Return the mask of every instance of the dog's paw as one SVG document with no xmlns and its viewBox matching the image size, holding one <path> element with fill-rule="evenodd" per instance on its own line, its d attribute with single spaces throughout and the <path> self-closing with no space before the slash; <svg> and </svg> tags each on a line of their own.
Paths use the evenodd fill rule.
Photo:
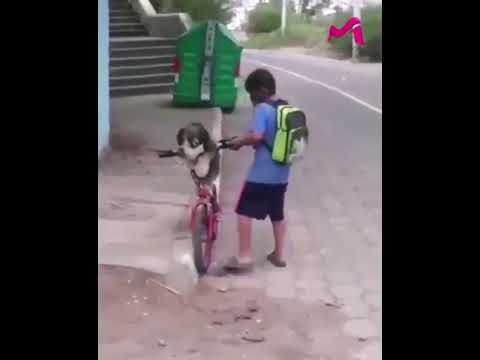
<svg viewBox="0 0 480 360">
<path fill-rule="evenodd" d="M 205 177 L 208 175 L 210 168 L 210 158 L 201 156 L 198 160 L 196 166 L 195 164 L 194 170 L 197 176 L 201 178 Z"/>
</svg>

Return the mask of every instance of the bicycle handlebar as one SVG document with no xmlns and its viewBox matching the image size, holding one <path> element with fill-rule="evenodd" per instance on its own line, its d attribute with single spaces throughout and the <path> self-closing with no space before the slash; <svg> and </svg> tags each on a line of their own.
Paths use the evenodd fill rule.
<svg viewBox="0 0 480 360">
<path fill-rule="evenodd" d="M 164 158 L 180 156 L 178 151 L 170 150 L 166 150 L 150 149 L 146 149 L 153 152 L 155 152 L 158 156 L 160 158 Z"/>
<path fill-rule="evenodd" d="M 181 156 L 181 154 L 179 151 L 171 150 L 160 150 L 151 148 L 147 148 L 147 150 L 154 152 L 158 155 L 159 158 L 165 158 Z M 223 149 L 227 149 L 231 147 L 231 141 L 232 141 L 237 138 L 235 135 L 234 137 L 222 139 L 217 143 L 217 151 Z"/>
<path fill-rule="evenodd" d="M 237 138 L 235 135 L 234 137 L 223 139 L 218 142 L 219 145 L 217 145 L 217 150 L 223 149 L 227 149 L 231 147 L 231 146 L 230 142 Z"/>
</svg>

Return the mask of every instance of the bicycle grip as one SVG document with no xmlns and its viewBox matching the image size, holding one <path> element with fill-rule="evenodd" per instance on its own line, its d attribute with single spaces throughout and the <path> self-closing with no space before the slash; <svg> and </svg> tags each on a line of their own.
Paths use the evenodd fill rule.
<svg viewBox="0 0 480 360">
<path fill-rule="evenodd" d="M 174 157 L 178 155 L 178 153 L 172 150 L 162 151 L 158 150 L 160 151 L 157 151 L 157 155 L 159 158 L 163 158 Z"/>
</svg>

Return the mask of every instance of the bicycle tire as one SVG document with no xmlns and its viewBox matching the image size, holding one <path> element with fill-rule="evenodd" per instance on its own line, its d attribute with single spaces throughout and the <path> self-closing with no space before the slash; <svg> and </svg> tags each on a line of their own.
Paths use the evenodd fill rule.
<svg viewBox="0 0 480 360">
<path fill-rule="evenodd" d="M 211 258 L 211 244 L 208 238 L 208 219 L 206 206 L 202 205 L 196 209 L 195 219 L 193 224 L 192 233 L 192 240 L 194 263 L 198 273 L 202 275 L 206 273 L 210 264 Z"/>
</svg>

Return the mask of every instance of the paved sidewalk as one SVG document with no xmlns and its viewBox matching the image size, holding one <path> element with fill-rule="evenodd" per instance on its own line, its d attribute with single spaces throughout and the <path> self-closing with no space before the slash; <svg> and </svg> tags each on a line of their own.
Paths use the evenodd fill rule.
<svg viewBox="0 0 480 360">
<path fill-rule="evenodd" d="M 179 288 L 191 286 L 186 278 L 178 278 L 178 273 L 169 272 L 177 260 L 187 253 L 191 253 L 191 241 L 187 226 L 189 205 L 192 199 L 194 187 L 188 171 L 174 159 L 160 159 L 153 153 L 142 151 L 142 147 L 151 147 L 166 149 L 176 147 L 176 130 L 192 121 L 202 122 L 208 129 L 221 125 L 221 115 L 218 109 L 175 109 L 170 106 L 169 96 L 144 96 L 111 99 L 111 144 L 113 150 L 100 166 L 98 179 L 99 199 L 98 248 L 99 264 L 127 266 L 163 274 L 172 273 L 175 279 L 170 280 Z"/>
<path fill-rule="evenodd" d="M 193 292 L 179 297 L 147 279 L 155 278 L 159 283 L 168 283 L 169 259 L 182 242 L 190 251 L 190 239 L 175 212 L 174 199 L 163 197 L 167 187 L 171 197 L 186 196 L 184 204 L 188 204 L 189 182 L 182 183 L 182 169 L 160 165 L 157 159 L 131 151 L 116 151 L 119 159 L 99 176 L 105 186 L 100 187 L 112 195 L 101 198 L 121 204 L 124 194 L 132 191 L 156 212 L 156 217 L 143 221 L 142 229 L 128 239 L 126 233 L 135 222 L 121 219 L 125 227 L 117 229 L 103 253 L 116 260 L 111 248 L 119 245 L 111 241 L 117 236 L 123 240 L 124 255 L 133 254 L 128 261 L 131 266 L 147 269 L 160 268 L 160 275 L 131 268 L 99 266 L 99 350 L 103 360 L 191 359 L 334 360 L 381 360 L 381 287 L 380 280 L 381 239 L 375 236 L 378 228 L 361 226 L 363 231 L 370 231 L 367 243 L 359 234 L 357 227 L 365 224 L 354 198 L 344 197 L 345 179 L 338 178 L 337 160 L 333 153 L 318 152 L 295 169 L 287 196 L 288 240 L 288 267 L 284 269 L 273 268 L 264 258 L 273 246 L 273 238 L 269 222 L 256 222 L 254 226 L 255 271 L 248 275 L 216 277 L 204 276 Z M 247 148 L 238 152 L 224 151 L 221 201 L 225 213 L 214 254 L 217 260 L 235 254 L 237 239 L 234 206 L 253 154 Z M 235 135 L 245 130 L 251 115 L 251 108 L 244 97 L 238 110 L 223 119 L 223 136 Z M 236 317 L 252 299 L 260 306 L 258 311 L 243 319 Z M 131 124 L 125 107 L 117 108 L 128 122 L 123 128 L 136 129 L 140 126 Z M 251 343 L 243 338 L 246 330 L 261 342 Z M 170 279 L 171 286 L 178 290 L 184 290 L 177 279 Z M 159 257 L 161 261 L 153 264 L 145 260 L 145 256 Z M 145 210 L 136 209 L 134 215 L 146 217 Z M 164 203 L 152 205 L 158 198 Z M 134 144 L 141 137 L 133 135 Z M 187 239 L 171 240 L 184 235 Z M 173 178 L 168 183 L 165 173 Z M 126 185 L 120 187 L 120 178 Z M 137 246 L 144 241 L 145 247 Z"/>
<path fill-rule="evenodd" d="M 288 228 L 287 269 L 274 268 L 264 257 L 273 249 L 273 235 L 269 221 L 254 223 L 253 242 L 255 252 L 256 266 L 253 273 L 240 276 L 229 275 L 216 281 L 221 281 L 227 286 L 238 289 L 258 289 L 270 299 L 276 301 L 292 301 L 299 306 L 314 306 L 320 313 L 325 307 L 343 316 L 334 324 L 321 322 L 311 328 L 308 336 L 314 340 L 309 351 L 313 354 L 324 354 L 326 359 L 337 351 L 335 343 L 321 343 L 326 331 L 335 333 L 336 339 L 352 338 L 358 341 L 358 346 L 350 346 L 341 358 L 373 360 L 381 359 L 381 307 L 381 238 L 374 237 L 379 229 L 373 228 L 361 229 L 370 233 L 369 242 L 364 242 L 356 226 L 361 213 L 355 212 L 356 217 L 352 218 L 349 211 L 357 209 L 350 203 L 351 208 L 346 209 L 344 200 L 337 192 L 337 187 L 330 184 L 342 184 L 342 180 L 332 176 L 337 172 L 316 166 L 314 149 L 309 160 L 297 165 L 293 170 L 286 201 Z M 215 255 L 217 262 L 237 252 L 236 216 L 233 211 L 247 171 L 253 157 L 252 149 L 243 149 L 238 152 L 223 152 L 222 204 L 225 212 L 220 237 L 216 244 Z M 250 120 L 251 109 L 246 99 L 238 111 L 223 120 L 223 136 L 229 136 L 244 132 Z M 321 186 L 312 187 L 312 177 L 324 179 Z M 329 161 L 329 166 L 337 166 Z"/>
</svg>

